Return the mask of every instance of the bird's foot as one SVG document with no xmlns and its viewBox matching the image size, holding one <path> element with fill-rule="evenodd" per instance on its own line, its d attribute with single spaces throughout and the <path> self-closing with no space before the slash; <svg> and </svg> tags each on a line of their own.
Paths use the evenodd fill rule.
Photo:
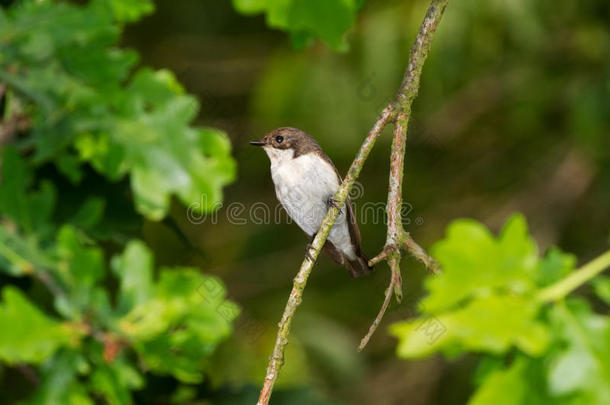
<svg viewBox="0 0 610 405">
<path fill-rule="evenodd" d="M 342 214 L 342 210 L 336 200 L 332 196 L 328 198 L 327 203 L 327 204 L 330 208 L 331 206 L 339 210 L 339 214 Z"/>
<path fill-rule="evenodd" d="M 306 245 L 306 249 L 305 256 L 309 261 L 313 262 L 315 261 L 313 257 L 310 252 L 311 250 L 315 250 L 310 242 Z"/>
</svg>

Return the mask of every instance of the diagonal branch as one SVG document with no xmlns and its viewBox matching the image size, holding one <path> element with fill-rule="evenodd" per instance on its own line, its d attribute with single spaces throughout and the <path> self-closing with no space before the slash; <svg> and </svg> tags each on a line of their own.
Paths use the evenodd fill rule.
<svg viewBox="0 0 610 405">
<path fill-rule="evenodd" d="M 412 103 L 417 95 L 422 68 L 430 47 L 433 35 L 449 0 L 432 0 L 411 51 L 409 63 L 399 91 L 394 101 L 384 109 L 369 132 L 334 198 L 338 207 L 330 207 L 312 244 L 309 253 L 310 258 L 305 257 L 293 282 L 293 287 L 280 322 L 274 348 L 267 367 L 266 375 L 257 405 L 268 405 L 273 387 L 284 361 L 284 350 L 287 343 L 292 319 L 302 300 L 302 294 L 314 264 L 338 216 L 340 208 L 344 205 L 348 195 L 377 139 L 385 126 L 392 122 L 395 126 L 392 148 L 392 167 L 390 173 L 390 187 L 388 199 L 388 217 L 392 217 L 393 225 L 388 224 L 388 239 L 395 243 L 387 243 L 382 253 L 387 252 L 379 261 L 389 259 L 392 275 L 382 310 L 372 326 L 368 336 L 373 334 L 389 304 L 392 289 L 399 298 L 402 289 L 398 264 L 400 259 L 399 247 L 404 243 L 406 234 L 400 220 L 400 212 L 407 125 Z"/>
<path fill-rule="evenodd" d="M 314 264 L 321 250 L 325 243 L 329 233 L 337 218 L 340 210 L 344 205 L 348 195 L 377 139 L 385 126 L 391 121 L 394 115 L 393 106 L 388 106 L 382 112 L 367 136 L 334 198 L 336 205 L 330 207 L 311 245 L 309 256 L 304 258 L 299 271 L 293 281 L 293 287 L 285 308 L 284 312 L 279 324 L 279 328 L 273 352 L 270 358 L 263 387 L 257 405 L 264 405 L 268 404 L 274 384 L 278 376 L 279 371 L 283 364 L 284 350 L 287 343 L 292 319 L 297 308 L 301 303 L 303 291 Z"/>
</svg>

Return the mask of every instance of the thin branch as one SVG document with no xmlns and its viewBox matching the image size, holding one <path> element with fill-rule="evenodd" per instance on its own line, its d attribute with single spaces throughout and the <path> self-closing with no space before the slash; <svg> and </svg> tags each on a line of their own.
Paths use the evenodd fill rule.
<svg viewBox="0 0 610 405">
<path fill-rule="evenodd" d="M 391 281 L 381 308 L 366 336 L 362 340 L 358 350 L 363 350 L 380 323 L 389 303 L 388 292 L 393 287 L 397 301 L 402 302 L 402 284 L 400 278 L 399 264 L 401 256 L 401 248 L 421 262 L 434 274 L 440 273 L 440 267 L 437 262 L 426 253 L 412 238 L 404 229 L 401 219 L 402 197 L 402 190 L 404 170 L 405 149 L 407 138 L 408 122 L 411 114 L 412 104 L 418 94 L 421 72 L 431 44 L 433 35 L 449 0 L 433 0 L 428 9 L 415 41 L 411 49 L 409 61 L 400 90 L 395 101 L 397 113 L 395 123 L 391 153 L 387 209 L 388 219 L 386 242 L 382 252 L 376 258 L 387 258 L 392 275 Z"/>
<path fill-rule="evenodd" d="M 378 263 L 384 261 L 388 259 L 390 253 L 397 249 L 393 246 L 386 245 L 379 254 L 369 261 L 368 264 L 371 268 L 372 267 Z"/>
<path fill-rule="evenodd" d="M 441 273 L 441 269 L 440 264 L 425 251 L 411 236 L 408 232 L 404 232 L 401 242 L 401 247 L 411 254 L 413 257 L 424 265 L 428 271 L 435 275 L 439 275 Z"/>
<path fill-rule="evenodd" d="M 396 264 L 390 264 L 390 267 L 394 284 L 394 294 L 399 304 L 402 300 L 402 282 L 400 276 L 400 272 L 399 265 L 401 257 L 401 252 L 398 244 L 404 233 L 401 214 L 402 202 L 402 188 L 404 168 L 404 159 L 406 144 L 407 123 L 408 117 L 404 112 L 400 112 L 397 116 L 394 126 L 394 134 L 391 148 L 388 199 L 386 209 L 387 209 L 388 221 L 385 250 L 389 249 L 393 252 L 389 256 Z M 394 275 L 397 271 L 398 276 Z"/>
<path fill-rule="evenodd" d="M 393 290 L 398 283 L 399 286 L 401 282 L 400 278 L 396 279 L 395 274 L 401 275 L 398 267 L 399 263 L 399 258 L 395 253 L 393 257 L 388 259 L 388 263 L 391 269 L 391 280 L 385 292 L 385 298 L 377 316 L 371 325 L 366 335 L 362 338 L 357 351 L 362 351 L 368 343 L 370 339 L 378 327 L 388 307 L 391 300 Z"/>
<path fill-rule="evenodd" d="M 411 109 L 411 105 L 417 94 L 422 67 L 429 50 L 433 35 L 442 15 L 448 0 L 432 0 L 411 51 L 409 63 L 401 86 L 395 100 L 384 109 L 365 139 L 342 184 L 334 197 L 337 207 L 330 207 L 312 244 L 309 253 L 310 258 L 305 257 L 293 282 L 293 287 L 280 322 L 274 348 L 267 367 L 266 375 L 257 405 L 267 405 L 284 360 L 284 350 L 287 343 L 292 319 L 302 300 L 302 294 L 314 264 L 338 216 L 340 208 L 344 205 L 348 195 L 378 137 L 385 126 L 391 122 L 397 123 L 394 133 L 392 160 L 396 175 L 390 179 L 396 183 L 390 186 L 389 202 L 401 201 L 402 181 L 402 170 L 404 162 L 404 148 L 406 141 L 406 128 Z M 398 248 L 393 248 L 394 254 L 385 255 L 390 258 L 392 273 L 389 291 L 400 292 L 400 272 L 398 268 L 400 254 Z M 388 233 L 393 232 L 392 237 L 397 243 L 404 233 L 400 219 L 400 203 L 392 214 L 395 225 Z M 389 303 L 380 312 L 378 324 Z M 395 163 L 395 159 L 401 161 Z"/>
<path fill-rule="evenodd" d="M 337 207 L 331 205 L 316 236 L 311 244 L 310 255 L 311 259 L 307 257 L 303 260 L 299 271 L 293 281 L 293 287 L 280 322 L 274 349 L 269 361 L 262 390 L 257 405 L 268 405 L 274 384 L 284 361 L 284 350 L 287 343 L 292 319 L 297 308 L 301 303 L 303 291 L 314 264 L 327 239 L 328 235 L 338 216 L 340 208 L 344 205 L 345 201 L 367 158 L 382 130 L 391 120 L 393 116 L 393 106 L 388 106 L 383 111 L 365 139 L 360 149 L 339 189 L 334 197 Z"/>
</svg>

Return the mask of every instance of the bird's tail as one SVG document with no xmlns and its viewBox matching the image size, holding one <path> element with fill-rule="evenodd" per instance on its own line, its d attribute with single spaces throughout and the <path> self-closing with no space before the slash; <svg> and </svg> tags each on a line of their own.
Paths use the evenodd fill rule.
<svg viewBox="0 0 610 405">
<path fill-rule="evenodd" d="M 365 275 L 369 274 L 374 268 L 374 267 L 368 265 L 368 260 L 365 255 L 361 253 L 356 259 L 352 260 L 345 258 L 345 265 L 349 272 L 352 277 L 356 278 Z"/>
</svg>

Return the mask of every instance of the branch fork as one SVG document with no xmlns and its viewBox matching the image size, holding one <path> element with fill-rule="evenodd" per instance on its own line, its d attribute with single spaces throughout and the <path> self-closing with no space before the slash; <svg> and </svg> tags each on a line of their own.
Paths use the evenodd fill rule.
<svg viewBox="0 0 610 405">
<path fill-rule="evenodd" d="M 333 199 L 335 204 L 331 205 L 309 249 L 293 282 L 293 287 L 280 322 L 274 348 L 267 367 L 266 375 L 257 405 L 267 405 L 284 360 L 284 349 L 288 341 L 291 322 L 297 308 L 301 302 L 304 289 L 314 264 L 340 212 L 338 208 L 343 206 L 355 181 L 358 177 L 367 158 L 382 130 L 390 123 L 394 123 L 394 132 L 392 146 L 387 210 L 388 216 L 388 226 L 386 243 L 380 254 L 369 262 L 373 264 L 387 260 L 391 271 L 391 277 L 380 312 L 360 345 L 360 350 L 364 347 L 378 326 L 390 302 L 392 290 L 399 301 L 402 296 L 402 283 L 399 265 L 403 249 L 425 265 L 428 270 L 435 274 L 440 271 L 440 267 L 411 237 L 403 228 L 400 215 L 402 199 L 402 181 L 404 169 L 404 159 L 408 122 L 412 104 L 418 93 L 421 72 L 431 44 L 433 36 L 449 0 L 432 0 L 411 49 L 409 61 L 401 86 L 395 98 L 381 113 L 366 137 L 346 176 Z"/>
</svg>

